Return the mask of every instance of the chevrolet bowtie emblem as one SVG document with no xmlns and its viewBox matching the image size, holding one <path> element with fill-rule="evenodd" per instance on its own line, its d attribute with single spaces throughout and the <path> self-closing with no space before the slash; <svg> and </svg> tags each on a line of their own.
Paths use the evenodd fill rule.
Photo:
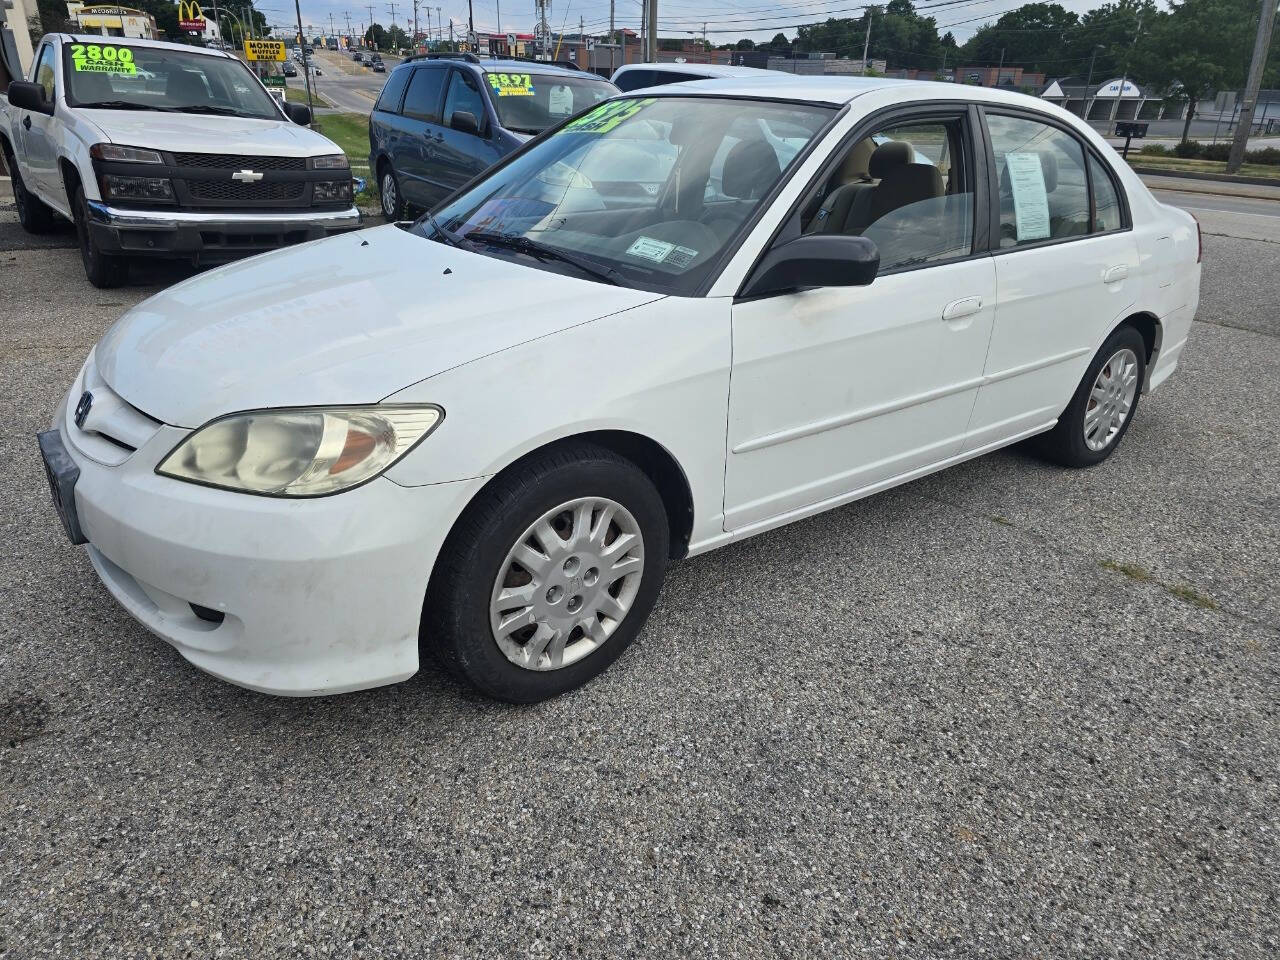
<svg viewBox="0 0 1280 960">
<path fill-rule="evenodd" d="M 248 169 L 244 169 L 232 174 L 232 179 L 244 183 L 252 183 L 257 182 L 263 179 L 264 174 Z"/>
</svg>

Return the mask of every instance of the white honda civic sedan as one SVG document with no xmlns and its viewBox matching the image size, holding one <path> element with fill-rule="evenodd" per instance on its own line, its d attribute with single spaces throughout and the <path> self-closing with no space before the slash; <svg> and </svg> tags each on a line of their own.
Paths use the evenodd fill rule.
<svg viewBox="0 0 1280 960">
<path fill-rule="evenodd" d="M 1071 115 L 1029 97 L 960 85 L 824 78 L 695 81 L 612 99 L 540 136 L 416 222 L 384 226 L 263 255 L 183 282 L 128 311 L 93 349 L 40 443 L 60 517 L 119 603 L 196 666 L 241 686 L 279 694 L 328 694 L 405 680 L 428 652 L 484 693 L 510 701 L 533 702 L 579 686 L 614 661 L 643 628 L 670 560 L 710 550 L 1025 439 L 1066 467 L 1093 466 L 1114 453 L 1142 397 L 1174 372 L 1198 303 L 1199 229 L 1190 215 L 1159 203 L 1097 133 Z"/>
</svg>

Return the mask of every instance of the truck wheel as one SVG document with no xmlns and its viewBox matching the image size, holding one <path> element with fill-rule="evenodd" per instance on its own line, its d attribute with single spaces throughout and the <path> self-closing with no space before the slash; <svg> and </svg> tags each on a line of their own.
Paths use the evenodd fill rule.
<svg viewBox="0 0 1280 960">
<path fill-rule="evenodd" d="M 25 231 L 32 234 L 43 234 L 49 232 L 54 224 L 54 212 L 25 187 L 17 162 L 11 151 L 6 150 L 4 154 L 5 165 L 10 173 L 15 203 L 20 222 Z"/>
<path fill-rule="evenodd" d="M 87 278 L 92 285 L 99 288 L 110 288 L 119 286 L 128 280 L 128 259 L 122 256 L 103 253 L 96 243 L 90 230 L 87 204 L 81 186 L 76 186 L 72 204 L 76 230 L 79 241 L 81 255 Z"/>
</svg>

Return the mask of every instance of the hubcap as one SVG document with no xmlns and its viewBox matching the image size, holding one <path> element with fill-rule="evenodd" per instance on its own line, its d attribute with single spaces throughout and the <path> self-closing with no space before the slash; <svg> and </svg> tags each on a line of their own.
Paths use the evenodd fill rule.
<svg viewBox="0 0 1280 960">
<path fill-rule="evenodd" d="M 388 217 L 394 214 L 396 206 L 396 189 L 394 177 L 389 173 L 385 173 L 382 182 L 382 199 L 384 211 Z"/>
<path fill-rule="evenodd" d="M 509 661 L 528 670 L 555 670 L 582 659 L 603 644 L 630 611 L 641 584 L 644 560 L 644 543 L 638 523 L 625 507 L 609 499 L 592 497 L 576 499 L 552 509 L 530 525 L 510 549 L 499 570 L 491 596 L 490 619 L 494 640 Z"/>
<path fill-rule="evenodd" d="M 1123 348 L 1110 357 L 1101 369 L 1090 393 L 1085 411 L 1083 431 L 1086 444 L 1092 451 L 1101 451 L 1114 441 L 1130 415 L 1137 392 L 1138 362 L 1136 354 L 1130 348 Z"/>
</svg>

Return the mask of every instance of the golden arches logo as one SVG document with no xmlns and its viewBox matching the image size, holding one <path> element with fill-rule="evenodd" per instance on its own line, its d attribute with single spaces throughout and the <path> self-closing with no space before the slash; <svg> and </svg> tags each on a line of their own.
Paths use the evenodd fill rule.
<svg viewBox="0 0 1280 960">
<path fill-rule="evenodd" d="M 199 23 L 203 25 L 205 18 L 202 9 L 198 0 L 178 0 L 178 19 L 180 24 L 193 23 Z"/>
</svg>

